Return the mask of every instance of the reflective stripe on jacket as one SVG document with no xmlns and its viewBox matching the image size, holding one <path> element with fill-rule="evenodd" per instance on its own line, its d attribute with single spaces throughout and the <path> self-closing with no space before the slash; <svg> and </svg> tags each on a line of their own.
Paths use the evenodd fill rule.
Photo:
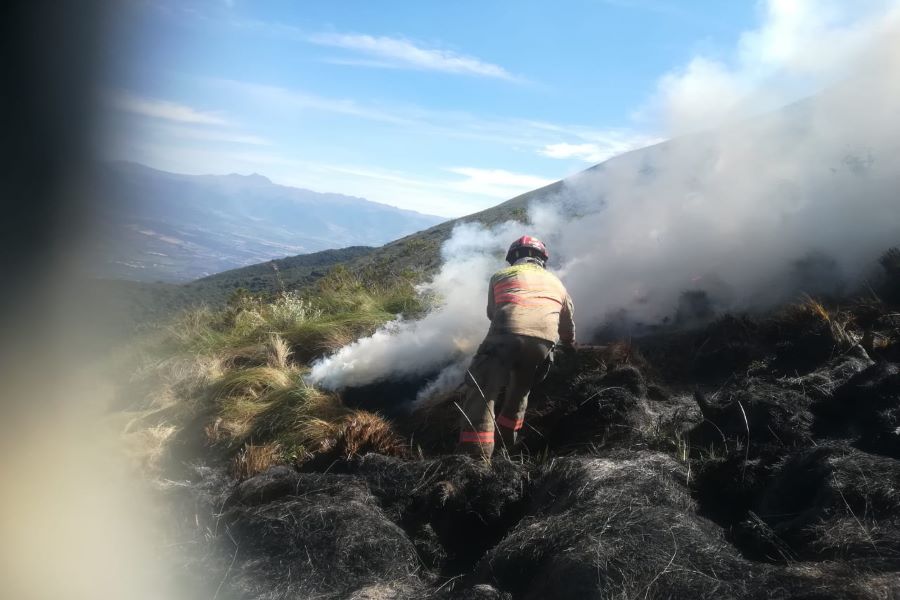
<svg viewBox="0 0 900 600">
<path fill-rule="evenodd" d="M 534 337 L 554 342 L 558 340 L 566 344 L 574 343 L 575 339 L 572 302 L 564 286 L 556 276 L 539 265 L 532 262 L 519 262 L 495 273 L 490 280 L 487 310 L 487 316 L 492 321 L 490 333 L 509 333 Z"/>
</svg>

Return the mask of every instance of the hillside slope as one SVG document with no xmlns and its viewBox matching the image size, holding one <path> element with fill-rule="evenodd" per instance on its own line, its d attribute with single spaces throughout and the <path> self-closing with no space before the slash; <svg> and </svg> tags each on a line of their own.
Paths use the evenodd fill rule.
<svg viewBox="0 0 900 600">
<path fill-rule="evenodd" d="M 273 260 L 205 277 L 188 283 L 140 282 L 116 279 L 94 280 L 83 290 L 93 305 L 106 307 L 101 312 L 104 322 L 114 330 L 128 331 L 136 326 L 168 319 L 179 311 L 202 305 L 222 307 L 239 287 L 255 294 L 275 294 L 283 289 L 290 290 L 310 285 L 328 272 L 335 265 L 349 262 L 371 253 L 376 249 L 362 245 Z"/>
<path fill-rule="evenodd" d="M 581 346 L 532 391 L 520 444 L 506 452 L 499 447 L 490 462 L 452 454 L 458 422 L 459 390 L 389 421 L 373 411 L 403 401 L 402 386 L 372 386 L 342 397 L 309 387 L 303 380 L 317 337 L 327 345 L 335 341 L 333 328 L 353 317 L 358 306 L 324 319 L 301 309 L 287 316 L 285 302 L 231 309 L 209 322 L 217 330 L 184 328 L 174 332 L 188 353 L 157 362 L 128 383 L 140 390 L 159 376 L 168 386 L 158 396 L 129 393 L 129 435 L 152 448 L 147 464 L 184 483 L 160 487 L 160 500 L 173 509 L 168 555 L 179 578 L 197 596 L 269 597 L 502 599 L 595 598 L 890 599 L 900 593 L 900 501 L 895 491 L 900 484 L 900 251 L 885 252 L 881 285 L 828 306 L 811 299 L 757 317 L 732 313 L 692 330 L 676 328 L 637 340 L 602 340 L 604 346 Z M 250 317 L 262 318 L 251 338 L 246 335 Z M 210 350 L 208 339 L 229 340 Z"/>
</svg>

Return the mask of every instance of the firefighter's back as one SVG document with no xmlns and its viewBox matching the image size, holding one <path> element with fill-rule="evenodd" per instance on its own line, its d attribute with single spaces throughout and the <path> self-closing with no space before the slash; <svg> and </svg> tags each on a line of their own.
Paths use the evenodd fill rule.
<svg viewBox="0 0 900 600">
<path fill-rule="evenodd" d="M 495 273 L 491 279 L 490 286 L 489 309 L 492 334 L 512 334 L 530 336 L 555 342 L 559 337 L 561 313 L 567 312 L 571 306 L 566 289 L 556 276 L 539 265 L 527 262 L 505 268 Z"/>
</svg>

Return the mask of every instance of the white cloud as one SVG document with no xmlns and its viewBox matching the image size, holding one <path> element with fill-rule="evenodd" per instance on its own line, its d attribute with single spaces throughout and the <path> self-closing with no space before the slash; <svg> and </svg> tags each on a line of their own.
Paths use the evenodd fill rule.
<svg viewBox="0 0 900 600">
<path fill-rule="evenodd" d="M 453 188 L 464 192 L 505 199 L 509 199 L 521 194 L 554 182 L 554 180 L 526 174 L 516 173 L 499 169 L 485 169 L 469 167 L 455 167 L 446 169 L 453 173 L 464 176 L 465 180 L 452 182 L 448 184 Z"/>
<path fill-rule="evenodd" d="M 601 162 L 629 151 L 648 146 L 660 142 L 660 138 L 624 131 L 612 131 L 600 133 L 582 132 L 577 133 L 580 143 L 573 143 L 563 142 L 548 144 L 538 151 L 541 155 L 556 159 L 575 159 L 592 164 Z"/>
<path fill-rule="evenodd" d="M 114 91 L 106 94 L 106 101 L 108 105 L 117 110 L 142 116 L 177 122 L 207 125 L 224 125 L 228 122 L 219 114 L 211 112 L 203 112 L 189 106 L 165 100 L 147 98 L 138 96 L 125 91 Z"/>
<path fill-rule="evenodd" d="M 308 161 L 299 161 L 291 165 L 290 175 L 285 178 L 274 177 L 299 187 L 310 187 L 312 180 L 321 181 L 320 191 L 336 191 L 347 194 L 356 194 L 371 200 L 422 212 L 450 217 L 460 217 L 495 205 L 498 199 L 506 200 L 539 187 L 553 183 L 552 179 L 495 169 L 485 169 L 470 167 L 453 167 L 445 170 L 461 176 L 465 179 L 451 179 L 444 177 L 427 177 L 417 174 L 357 165 L 316 163 Z"/>
<path fill-rule="evenodd" d="M 397 63 L 384 60 L 361 58 L 345 58 L 329 57 L 321 60 L 322 63 L 344 66 L 351 66 L 372 68 L 397 70 L 405 68 Z"/>
<path fill-rule="evenodd" d="M 477 58 L 442 49 L 422 47 L 402 38 L 356 34 L 323 33 L 312 35 L 306 38 L 310 43 L 349 50 L 382 59 L 374 63 L 370 62 L 344 63 L 382 67 L 389 66 L 466 75 L 470 75 L 514 81 L 519 79 L 500 66 Z"/>
<path fill-rule="evenodd" d="M 396 125 L 412 132 L 501 144 L 513 147 L 540 147 L 568 129 L 528 121 L 505 118 L 493 118 L 475 115 L 462 111 L 433 110 L 410 104 L 379 105 L 372 103 L 361 103 L 350 99 L 322 96 L 300 90 L 233 80 L 213 80 L 233 94 L 238 93 L 248 96 L 248 103 L 269 111 L 283 111 L 297 114 L 297 110 L 307 110 L 348 116 L 370 121 Z"/>
<path fill-rule="evenodd" d="M 439 177 L 428 178 L 415 174 L 355 165 L 318 164 L 306 162 L 304 167 L 321 172 L 334 174 L 347 177 L 339 180 L 341 190 L 352 189 L 370 199 L 406 208 L 452 217 L 456 217 L 487 208 L 495 204 L 497 199 L 505 200 L 554 182 L 550 179 L 498 169 L 486 169 L 471 167 L 452 167 L 445 170 L 465 178 L 463 179 L 450 179 Z"/>
<path fill-rule="evenodd" d="M 261 137 L 253 135 L 230 131 L 202 129 L 193 127 L 169 127 L 164 130 L 174 137 L 192 140 L 219 142 L 227 144 L 249 145 L 256 146 L 267 146 L 272 143 Z"/>
<path fill-rule="evenodd" d="M 226 89 L 230 94 L 240 93 L 248 98 L 248 104 L 267 111 L 284 111 L 296 114 L 297 110 L 311 110 L 355 117 L 367 120 L 397 124 L 410 124 L 411 120 L 398 111 L 385 110 L 374 106 L 363 105 L 351 99 L 331 98 L 278 86 L 231 80 L 211 80 L 211 83 Z"/>
<path fill-rule="evenodd" d="M 360 196 L 370 200 L 399 207 L 452 218 L 464 216 L 496 204 L 495 198 L 455 188 L 455 182 L 438 177 L 430 178 L 414 173 L 402 172 L 374 167 L 348 164 L 329 164 L 304 161 L 295 163 L 285 174 L 277 179 L 291 185 Z"/>
<path fill-rule="evenodd" d="M 550 158 L 563 159 L 575 158 L 589 162 L 596 162 L 603 160 L 603 156 L 598 145 L 587 143 L 579 144 L 558 143 L 545 146 L 539 153 Z"/>
<path fill-rule="evenodd" d="M 325 97 L 299 90 L 234 80 L 209 80 L 214 84 L 224 88 L 229 95 L 243 94 L 247 97 L 246 103 L 271 113 L 282 112 L 289 118 L 303 111 L 317 111 L 395 125 L 413 133 L 445 138 L 462 139 L 501 145 L 521 151 L 532 152 L 551 158 L 570 158 L 564 155 L 570 145 L 585 147 L 584 151 L 574 157 L 589 162 L 599 162 L 625 152 L 659 142 L 660 138 L 632 131 L 620 129 L 601 131 L 578 125 L 564 125 L 525 119 L 497 118 L 475 115 L 461 111 L 447 111 L 427 109 L 413 105 L 378 106 L 347 99 Z"/>
</svg>

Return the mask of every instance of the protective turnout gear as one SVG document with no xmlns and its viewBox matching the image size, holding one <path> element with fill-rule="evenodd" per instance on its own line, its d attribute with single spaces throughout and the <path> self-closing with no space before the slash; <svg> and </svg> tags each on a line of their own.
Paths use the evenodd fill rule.
<svg viewBox="0 0 900 600">
<path fill-rule="evenodd" d="M 519 259 L 529 255 L 538 257 L 544 264 L 549 258 L 549 254 L 545 246 L 539 239 L 529 236 L 523 236 L 511 243 L 506 256 L 506 261 L 512 265 Z"/>
<path fill-rule="evenodd" d="M 559 340 L 564 346 L 574 344 L 575 333 L 573 318 L 573 305 L 564 286 L 557 277 L 542 267 L 525 259 L 521 259 L 513 265 L 497 272 L 491 278 L 487 306 L 487 315 L 491 322 L 490 333 L 508 333 L 530 336 L 555 342 Z"/>
<path fill-rule="evenodd" d="M 546 358 L 538 368 L 535 377 L 535 383 L 543 382 L 549 374 L 552 369 L 555 359 L 554 355 L 556 350 L 554 346 L 548 354 Z"/>
<path fill-rule="evenodd" d="M 536 338 L 511 334 L 489 334 L 482 343 L 467 372 L 467 392 L 462 409 L 463 415 L 459 441 L 460 451 L 476 456 L 490 457 L 494 449 L 495 431 L 500 433 L 503 446 L 510 450 L 515 443 L 517 433 L 523 426 L 528 397 L 538 369 L 549 354 L 552 344 L 548 341 Z M 504 386 L 507 391 L 495 418 L 495 400 Z"/>
<path fill-rule="evenodd" d="M 528 397 L 533 384 L 546 376 L 549 365 L 548 359 L 555 342 L 571 348 L 575 341 L 572 303 L 564 286 L 555 275 L 545 270 L 539 260 L 546 260 L 548 253 L 540 240 L 526 236 L 510 245 L 509 255 L 517 255 L 527 248 L 526 256 L 514 260 L 512 265 L 495 273 L 490 281 L 487 311 L 491 324 L 488 334 L 478 350 L 466 374 L 467 393 L 461 408 L 463 412 L 458 450 L 476 456 L 490 457 L 494 449 L 495 433 L 499 434 L 503 444 L 508 450 L 515 444 L 518 432 L 523 426 Z M 498 394 L 505 387 L 506 393 L 495 418 L 494 404 Z"/>
</svg>

